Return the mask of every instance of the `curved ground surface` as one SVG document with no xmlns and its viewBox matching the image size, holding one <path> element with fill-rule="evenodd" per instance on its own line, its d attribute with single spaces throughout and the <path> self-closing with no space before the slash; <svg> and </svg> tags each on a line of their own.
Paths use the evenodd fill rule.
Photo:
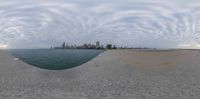
<svg viewBox="0 0 200 99">
<path fill-rule="evenodd" d="M 89 62 L 78 67 L 67 70 L 57 71 L 53 71 L 40 69 L 29 65 L 18 60 L 5 51 L 0 51 L 0 99 L 200 99 L 200 52 L 196 50 L 184 50 L 162 51 L 148 51 L 126 50 L 110 50 L 112 51 L 107 51 L 101 54 L 96 58 Z"/>
</svg>

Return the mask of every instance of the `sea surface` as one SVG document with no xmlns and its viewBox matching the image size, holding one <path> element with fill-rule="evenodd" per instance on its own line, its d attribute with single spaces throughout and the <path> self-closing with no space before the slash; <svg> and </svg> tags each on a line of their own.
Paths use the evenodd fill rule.
<svg viewBox="0 0 200 99">
<path fill-rule="evenodd" d="M 16 50 L 10 50 L 13 55 L 23 61 L 29 64 L 37 67 L 40 68 L 51 70 L 60 70 L 72 68 L 78 66 L 87 62 L 94 58 L 102 52 L 105 50 L 97 50 L 79 49 L 18 49 Z"/>
</svg>

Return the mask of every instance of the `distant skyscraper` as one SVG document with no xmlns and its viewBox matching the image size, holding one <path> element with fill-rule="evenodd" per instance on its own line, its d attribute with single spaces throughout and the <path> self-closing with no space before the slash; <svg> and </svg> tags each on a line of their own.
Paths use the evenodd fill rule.
<svg viewBox="0 0 200 99">
<path fill-rule="evenodd" d="M 63 42 L 62 47 L 64 50 L 65 46 L 65 42 Z"/>
<path fill-rule="evenodd" d="M 96 48 L 100 48 L 100 42 L 98 40 L 96 43 Z"/>
</svg>

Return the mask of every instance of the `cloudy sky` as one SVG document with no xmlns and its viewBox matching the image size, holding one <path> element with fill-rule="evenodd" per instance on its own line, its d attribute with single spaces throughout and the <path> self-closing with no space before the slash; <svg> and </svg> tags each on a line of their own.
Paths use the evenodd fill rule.
<svg viewBox="0 0 200 99">
<path fill-rule="evenodd" d="M 99 40 L 103 44 L 112 43 L 121 46 L 127 46 L 134 47 L 139 46 L 165 48 L 200 48 L 200 0 L 127 0 L 0 0 L 0 48 L 43 48 L 61 45 L 63 41 L 73 44 L 94 43 Z"/>
</svg>

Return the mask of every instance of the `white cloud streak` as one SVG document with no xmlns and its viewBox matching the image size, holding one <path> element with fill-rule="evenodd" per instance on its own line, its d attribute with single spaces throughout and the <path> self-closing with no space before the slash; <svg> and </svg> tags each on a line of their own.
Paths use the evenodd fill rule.
<svg viewBox="0 0 200 99">
<path fill-rule="evenodd" d="M 80 44 L 94 42 L 98 40 L 104 43 L 112 43 L 124 46 L 132 46 L 159 47 L 163 48 L 178 47 L 182 44 L 198 44 L 200 41 L 200 11 L 197 10 L 200 6 L 200 2 L 196 0 L 189 2 L 189 0 L 156 0 L 158 1 L 134 0 L 87 0 L 84 2 L 80 0 L 59 0 L 55 1 L 51 0 L 22 0 L 12 1 L 0 0 L 0 44 L 7 45 L 11 48 L 37 48 L 48 47 L 58 45 L 63 41 Z"/>
</svg>

